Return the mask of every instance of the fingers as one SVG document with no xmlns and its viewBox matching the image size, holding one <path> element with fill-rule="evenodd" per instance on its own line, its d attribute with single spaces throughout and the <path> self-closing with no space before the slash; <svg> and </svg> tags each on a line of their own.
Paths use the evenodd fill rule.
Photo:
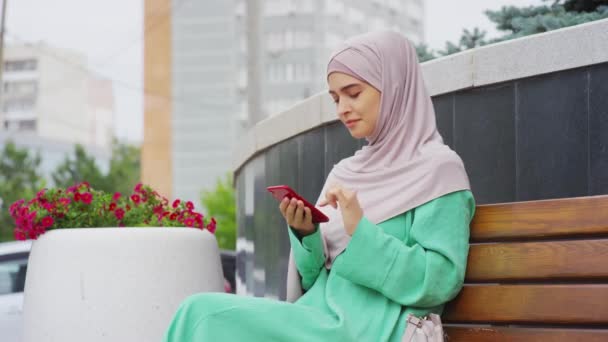
<svg viewBox="0 0 608 342">
<path fill-rule="evenodd" d="M 297 201 L 294 219 L 293 226 L 301 227 L 303 225 L 304 219 L 304 205 L 302 201 Z"/>
<path fill-rule="evenodd" d="M 279 208 L 281 213 L 285 218 L 287 206 L 289 205 L 289 200 L 286 196 L 280 203 Z"/>
<path fill-rule="evenodd" d="M 312 216 L 311 209 L 307 207 L 305 207 L 304 210 L 304 223 L 308 225 L 308 224 L 312 224 Z"/>
<path fill-rule="evenodd" d="M 294 218 L 296 206 L 296 201 L 295 199 L 291 199 L 290 201 L 289 199 L 288 205 L 285 212 L 285 215 L 284 215 L 288 223 L 288 224 L 293 225 Z"/>
<path fill-rule="evenodd" d="M 327 190 L 325 195 L 325 199 L 320 202 L 319 206 L 323 207 L 329 204 L 335 209 L 338 207 L 338 203 L 341 203 L 341 205 L 347 207 L 351 200 L 356 196 L 356 192 L 351 190 L 344 189 L 339 185 L 334 185 Z"/>
</svg>

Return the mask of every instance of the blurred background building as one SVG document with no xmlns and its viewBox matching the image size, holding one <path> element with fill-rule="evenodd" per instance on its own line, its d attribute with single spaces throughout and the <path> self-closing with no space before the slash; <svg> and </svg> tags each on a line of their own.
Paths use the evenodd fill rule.
<svg viewBox="0 0 608 342">
<path fill-rule="evenodd" d="M 0 119 L 0 149 L 8 141 L 12 141 L 18 146 L 43 156 L 40 171 L 51 185 L 51 174 L 67 155 L 73 153 L 75 144 L 81 144 L 90 155 L 94 156 L 101 170 L 108 170 L 110 160 L 114 126 L 114 99 L 111 81 L 97 79 L 81 69 L 87 64 L 84 54 L 49 46 L 43 43 L 35 44 L 8 45 L 4 49 Z"/>
<path fill-rule="evenodd" d="M 404 33 L 416 44 L 424 40 L 424 6 L 422 0 L 325 1 L 321 0 L 230 0 L 219 2 L 202 2 L 182 0 L 144 0 L 144 85 L 148 92 L 144 100 L 144 137 L 142 147 L 142 180 L 170 196 L 190 200 L 198 200 L 202 189 L 212 189 L 218 178 L 229 172 L 236 137 L 257 121 L 286 109 L 295 103 L 325 89 L 324 72 L 327 59 L 335 45 L 354 34 L 383 29 L 390 29 Z M 256 109 L 251 112 L 251 92 L 255 92 Z M 250 60 L 255 55 L 255 64 Z"/>
<path fill-rule="evenodd" d="M 2 92 L 2 106 L 0 116 L 0 126 L 2 130 L 10 132 L 31 133 L 38 137 L 65 143 L 79 143 L 86 146 L 109 150 L 112 142 L 113 128 L 114 103 L 111 83 L 106 80 L 95 79 L 88 73 L 73 66 L 78 65 L 84 68 L 87 60 L 83 54 L 38 43 L 39 44 L 11 45 L 5 47 Z"/>
</svg>

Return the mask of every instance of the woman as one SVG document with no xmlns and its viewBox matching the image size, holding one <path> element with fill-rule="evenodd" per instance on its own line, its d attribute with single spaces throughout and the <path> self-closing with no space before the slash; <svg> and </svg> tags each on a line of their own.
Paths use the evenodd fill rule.
<svg viewBox="0 0 608 342">
<path fill-rule="evenodd" d="M 288 223 L 293 259 L 300 285 L 307 292 L 293 304 L 266 299 L 232 296 L 224 294 L 200 294 L 187 299 L 179 309 L 166 335 L 166 341 L 401 341 L 408 314 L 421 316 L 442 311 L 444 303 L 453 298 L 462 287 L 468 251 L 469 225 L 476 208 L 462 160 L 445 145 L 436 129 L 433 105 L 424 85 L 414 47 L 398 33 L 384 31 L 361 35 L 348 40 L 331 56 L 327 72 L 329 91 L 336 103 L 338 116 L 355 139 L 367 138 L 368 145 L 334 166 L 327 179 L 317 203 L 331 220 L 321 226 L 312 224 L 310 211 L 301 202 L 285 200 L 278 207 Z"/>
</svg>

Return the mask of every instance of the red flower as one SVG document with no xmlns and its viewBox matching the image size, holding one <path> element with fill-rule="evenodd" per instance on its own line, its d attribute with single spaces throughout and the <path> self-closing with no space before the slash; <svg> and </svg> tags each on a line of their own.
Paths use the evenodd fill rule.
<svg viewBox="0 0 608 342">
<path fill-rule="evenodd" d="M 194 219 L 190 218 L 187 218 L 184 222 L 184 224 L 188 227 L 193 227 L 194 223 Z"/>
<path fill-rule="evenodd" d="M 25 233 L 22 229 L 15 228 L 14 230 L 14 234 L 15 240 L 26 240 L 27 237 Z"/>
<path fill-rule="evenodd" d="M 158 215 L 158 214 L 162 215 L 163 211 L 163 209 L 162 205 L 158 205 L 154 207 L 153 212 L 154 213 Z"/>
<path fill-rule="evenodd" d="M 81 196 L 79 192 L 75 192 L 74 197 L 74 201 L 78 202 L 79 200 L 80 202 Z"/>
<path fill-rule="evenodd" d="M 191 211 L 192 210 L 194 209 L 194 206 L 192 202 L 190 201 L 189 200 L 186 204 L 186 208 Z"/>
<path fill-rule="evenodd" d="M 135 204 L 139 204 L 141 200 L 140 196 L 136 194 L 131 195 L 131 199 Z"/>
<path fill-rule="evenodd" d="M 72 193 L 76 192 L 76 186 L 71 186 L 66 189 L 66 193 Z"/>
<path fill-rule="evenodd" d="M 93 197 L 91 193 L 87 192 L 81 195 L 81 197 L 82 202 L 84 202 L 86 204 L 91 204 L 92 202 Z"/>
<path fill-rule="evenodd" d="M 131 210 L 131 206 L 127 204 L 126 206 L 126 210 L 129 211 Z"/>
<path fill-rule="evenodd" d="M 47 228 L 52 226 L 54 222 L 53 218 L 51 216 L 47 216 L 43 218 L 41 222 L 43 228 Z"/>
<path fill-rule="evenodd" d="M 119 220 L 122 220 L 124 218 L 125 212 L 122 208 L 117 208 L 114 213 L 116 218 Z"/>
<path fill-rule="evenodd" d="M 121 195 L 121 193 L 119 192 L 115 192 L 112 199 L 114 201 L 118 201 L 120 199 Z"/>
<path fill-rule="evenodd" d="M 216 221 L 213 217 L 209 223 L 206 228 L 212 233 L 215 233 L 216 229 Z"/>
<path fill-rule="evenodd" d="M 181 202 L 178 198 L 177 200 L 174 201 L 172 205 L 173 208 L 177 208 Z"/>
<path fill-rule="evenodd" d="M 108 210 L 110 211 L 114 211 L 116 209 L 117 205 L 116 203 L 110 203 L 109 208 Z"/>
<path fill-rule="evenodd" d="M 143 184 L 142 183 L 138 183 L 134 188 L 134 192 L 141 193 L 145 192 L 142 190 Z"/>
<path fill-rule="evenodd" d="M 44 196 L 45 192 L 45 189 L 44 189 L 40 191 L 39 191 L 36 196 L 36 198 L 40 199 L 40 198 Z"/>
<path fill-rule="evenodd" d="M 69 198 L 68 198 L 63 197 L 58 199 L 59 203 L 65 206 L 69 205 L 71 201 Z"/>
<path fill-rule="evenodd" d="M 173 214 L 170 214 L 169 218 L 172 222 L 173 221 L 177 219 L 177 215 L 176 213 L 171 213 Z"/>
</svg>

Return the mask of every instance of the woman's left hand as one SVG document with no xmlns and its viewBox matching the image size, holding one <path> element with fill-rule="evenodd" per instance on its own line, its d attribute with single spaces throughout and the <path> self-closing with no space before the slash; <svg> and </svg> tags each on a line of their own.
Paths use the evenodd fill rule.
<svg viewBox="0 0 608 342">
<path fill-rule="evenodd" d="M 334 208 L 340 208 L 344 223 L 344 228 L 348 235 L 353 235 L 359 222 L 363 216 L 363 213 L 355 191 L 343 188 L 339 185 L 334 185 L 329 187 L 325 194 L 326 199 L 319 203 L 319 206 L 323 207 L 329 204 Z"/>
</svg>

